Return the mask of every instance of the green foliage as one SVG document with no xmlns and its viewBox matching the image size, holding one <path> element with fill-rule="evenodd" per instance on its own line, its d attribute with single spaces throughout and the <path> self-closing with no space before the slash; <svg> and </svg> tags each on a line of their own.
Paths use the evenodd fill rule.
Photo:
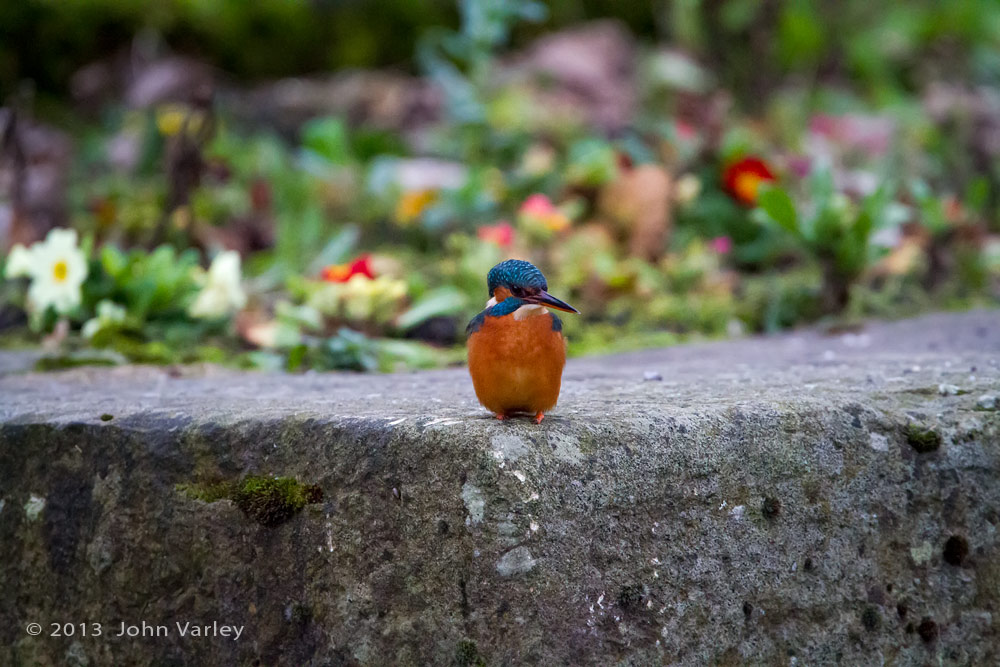
<svg viewBox="0 0 1000 667">
<path fill-rule="evenodd" d="M 11 90 L 19 80 L 34 79 L 44 89 L 61 91 L 77 67 L 127 45 L 132 36 L 145 30 L 160 34 L 174 49 L 195 51 L 218 67 L 248 79 L 284 76 L 344 67 L 378 67 L 395 65 L 412 56 L 419 37 L 443 25 L 460 25 L 459 31 L 438 31 L 431 54 L 416 59 L 447 87 L 457 115 L 467 119 L 476 116 L 475 96 L 463 82 L 469 62 L 484 62 L 495 50 L 538 30 L 515 30 L 518 21 L 540 22 L 548 16 L 545 28 L 556 29 L 582 20 L 604 17 L 621 19 L 643 39 L 666 38 L 703 55 L 737 97 L 752 104 L 760 99 L 759 81 L 777 89 L 787 75 L 809 82 L 825 71 L 837 71 L 874 96 L 884 98 L 914 87 L 916 78 L 939 70 L 952 79 L 967 78 L 978 84 L 995 85 L 1000 77 L 997 59 L 1000 37 L 995 0 L 888 0 L 874 7 L 866 0 L 781 0 L 765 5 L 756 0 L 669 0 L 664 6 L 606 0 L 532 2 L 493 0 L 461 0 L 458 5 L 452 0 L 317 3 L 300 0 L 266 0 L 249 4 L 240 0 L 172 0 L 151 6 L 142 0 L 89 0 L 82 2 L 28 0 L 0 5 L 0 85 Z M 58 39 L 60 49 L 37 49 Z"/>
<path fill-rule="evenodd" d="M 461 23 L 458 32 L 437 27 L 427 30 L 417 43 L 416 59 L 424 73 L 444 93 L 446 112 L 455 127 L 450 131 L 457 132 L 462 157 L 469 158 L 484 151 L 501 152 L 509 139 L 501 133 L 494 133 L 488 120 L 490 99 L 489 84 L 495 66 L 493 61 L 496 49 L 506 44 L 512 27 L 519 20 L 538 21 L 546 16 L 545 5 L 533 0 L 459 0 Z"/>
<path fill-rule="evenodd" d="M 409 330 L 433 317 L 452 315 L 462 312 L 467 307 L 468 299 L 463 292 L 453 287 L 445 286 L 431 291 L 426 294 L 397 319 L 397 326 L 403 330 Z"/>
<path fill-rule="evenodd" d="M 333 165 L 345 165 L 352 159 L 348 130 L 345 123 L 340 118 L 324 117 L 309 121 L 302 127 L 302 145 L 305 150 Z"/>
<path fill-rule="evenodd" d="M 125 304 L 130 317 L 137 322 L 185 318 L 186 309 L 197 290 L 197 286 L 193 278 L 193 270 L 198 264 L 198 254 L 192 250 L 178 252 L 174 247 L 165 245 L 148 254 L 141 250 L 122 251 L 108 244 L 101 249 L 99 266 L 105 278 L 88 284 L 87 300 L 95 303 L 99 300 L 106 299 Z"/>
<path fill-rule="evenodd" d="M 70 329 L 58 352 L 43 364 L 218 361 L 272 369 L 381 371 L 437 365 L 461 359 L 463 352 L 391 337 L 416 337 L 447 346 L 486 299 L 484 272 L 508 255 L 529 258 L 544 269 L 554 292 L 583 310 L 586 318 L 564 317 L 572 354 L 674 343 L 686 337 L 780 330 L 827 315 L 854 317 L 972 303 L 995 290 L 999 265 L 985 233 L 997 224 L 999 172 L 985 152 L 976 104 L 957 104 L 946 120 L 930 116 L 916 90 L 925 71 L 958 72 L 959 80 L 986 81 L 996 77 L 997 15 L 981 0 L 938 6 L 928 0 L 871 11 L 859 0 L 848 0 L 836 11 L 816 0 L 669 2 L 669 32 L 702 57 L 662 50 L 639 56 L 641 103 L 630 126 L 612 139 L 584 122 L 587 114 L 541 104 L 554 82 L 500 75 L 500 49 L 536 33 L 548 10 L 552 27 L 572 14 L 566 2 L 459 0 L 457 30 L 451 4 L 382 2 L 370 21 L 363 5 L 329 7 L 271 0 L 240 11 L 232 1 L 176 0 L 144 13 L 130 0 L 108 9 L 106 0 L 67 4 L 33 0 L 20 9 L 0 9 L 14 24 L 52 19 L 68 30 L 77 11 L 83 27 L 97 25 L 102 10 L 125 22 L 146 21 L 172 39 L 200 21 L 196 34 L 222 36 L 203 52 L 227 54 L 218 61 L 258 71 L 274 44 L 334 32 L 343 37 L 335 46 L 289 46 L 289 63 L 311 48 L 324 50 L 321 67 L 349 51 L 353 59 L 383 48 L 370 37 L 383 22 L 433 20 L 417 48 L 416 63 L 445 95 L 443 122 L 414 133 L 354 126 L 354 114 L 313 118 L 291 140 L 263 127 L 237 126 L 220 97 L 213 136 L 199 155 L 205 166 L 187 204 L 166 212 L 175 134 L 159 122 L 173 107 L 142 110 L 105 109 L 100 121 L 82 121 L 68 194 L 74 227 L 82 232 L 91 269 L 76 311 L 31 313 L 36 334 Z M 194 318 L 207 278 L 202 266 L 222 247 L 236 248 L 243 259 L 246 303 Z M 756 155 L 774 170 L 775 183 L 738 192 L 722 173 L 735 159 Z M 674 186 L 654 201 L 627 187 L 628 163 L 656 165 Z M 22 328 L 26 281 L 0 284 L 0 316 Z M 865 114 L 892 125 L 890 147 L 867 146 Z M 717 105 L 731 89 L 750 111 L 767 104 L 766 112 L 746 117 Z M 268 27 L 236 56 L 229 42 L 265 18 Z M 836 71 L 853 77 L 854 90 L 817 85 L 818 73 Z M 586 7 L 612 8 L 636 25 L 641 7 L 601 0 Z M 356 21 L 334 27 L 316 24 L 315 17 L 344 11 Z M 665 242 L 647 242 L 637 230 L 653 219 Z M 891 246 L 914 253 L 886 267 L 880 254 Z M 922 225 L 922 233 L 884 234 L 904 220 Z M 370 253 L 375 258 L 358 279 L 350 266 Z M 112 159 L 111 145 L 134 148 L 131 160 Z M 535 194 L 540 213 L 525 215 L 521 206 Z M 163 225 L 168 243 L 150 251 Z M 10 63 L 0 42 L 0 78 Z M 772 87 L 790 81 L 779 96 L 767 96 Z M 930 57 L 947 43 L 949 59 Z M 831 114 L 859 115 L 840 124 Z M 11 29 L 0 20 L 0 39 Z"/>
<path fill-rule="evenodd" d="M 585 138 L 573 142 L 570 146 L 568 154 L 568 163 L 565 173 L 565 178 L 569 184 L 591 187 L 597 187 L 610 181 L 618 174 L 617 157 L 614 148 L 608 143 L 596 138 Z"/>
<path fill-rule="evenodd" d="M 401 368 L 427 368 L 440 365 L 449 356 L 436 353 L 425 346 L 415 343 L 403 341 L 372 339 L 362 333 L 346 328 L 341 328 L 332 336 L 324 338 L 304 337 L 304 341 L 289 348 L 282 354 L 259 355 L 254 364 L 263 367 L 278 367 L 290 371 L 300 371 L 309 369 L 324 370 L 343 370 L 364 372 L 397 370 Z"/>
<path fill-rule="evenodd" d="M 760 195 L 758 201 L 759 220 L 766 224 L 772 224 L 793 238 L 803 252 L 818 263 L 823 273 L 822 297 L 825 310 L 830 313 L 840 312 L 847 304 L 850 288 L 875 257 L 877 251 L 871 242 L 873 232 L 901 222 L 892 203 L 889 186 L 884 185 L 875 192 L 856 203 L 842 193 L 835 191 L 830 172 L 818 169 L 808 180 L 808 202 L 797 208 L 788 192 L 779 187 L 767 187 Z"/>
<path fill-rule="evenodd" d="M 310 367 L 327 370 L 341 370 L 372 371 L 378 369 L 378 345 L 360 333 L 343 327 L 333 336 L 323 341 L 313 349 Z"/>
</svg>

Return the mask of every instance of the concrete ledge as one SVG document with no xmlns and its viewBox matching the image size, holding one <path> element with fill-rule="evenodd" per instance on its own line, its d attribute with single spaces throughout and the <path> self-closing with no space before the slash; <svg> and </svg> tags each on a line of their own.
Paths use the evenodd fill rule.
<svg viewBox="0 0 1000 667">
<path fill-rule="evenodd" d="M 671 349 L 570 362 L 560 405 L 539 427 L 525 421 L 497 422 L 476 406 L 465 369 L 389 376 L 331 375 L 273 376 L 204 369 L 130 368 L 0 376 L 0 664 L 488 664 L 880 664 L 998 664 L 1000 655 L 1000 416 L 979 398 L 1000 393 L 1000 313 L 987 311 L 875 325 L 849 335 L 828 337 L 815 333 Z M 182 638 L 177 623 L 242 625 L 241 637 Z M 103 637 L 49 638 L 54 622 L 103 623 Z M 168 626 L 166 637 L 116 637 L 122 622 Z M 40 637 L 24 632 L 28 622 L 43 624 Z M 277 475 L 283 487 L 260 479 Z"/>
</svg>

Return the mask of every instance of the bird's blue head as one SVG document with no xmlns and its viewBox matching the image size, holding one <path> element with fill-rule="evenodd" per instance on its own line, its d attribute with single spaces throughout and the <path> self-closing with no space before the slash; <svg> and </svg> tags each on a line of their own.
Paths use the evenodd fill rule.
<svg viewBox="0 0 1000 667">
<path fill-rule="evenodd" d="M 521 260 L 509 259 L 498 264 L 490 270 L 487 278 L 489 291 L 489 295 L 493 298 L 498 287 L 504 288 L 515 296 L 520 296 L 519 292 L 547 290 L 547 281 L 539 269 L 529 262 Z"/>
<path fill-rule="evenodd" d="M 511 297 L 533 304 L 537 304 L 569 312 L 580 312 L 571 306 L 547 293 L 547 282 L 540 270 L 529 262 L 521 260 L 509 259 L 498 264 L 491 269 L 487 278 L 490 296 L 500 303 Z"/>
</svg>

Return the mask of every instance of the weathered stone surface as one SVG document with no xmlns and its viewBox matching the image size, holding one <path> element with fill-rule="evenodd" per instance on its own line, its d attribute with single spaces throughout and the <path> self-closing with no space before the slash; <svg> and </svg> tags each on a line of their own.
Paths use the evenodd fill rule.
<svg viewBox="0 0 1000 667">
<path fill-rule="evenodd" d="M 337 374 L 284 377 L 195 368 L 172 374 L 156 368 L 81 370 L 45 375 L 6 374 L 0 383 L 0 664 L 249 664 L 286 665 L 537 664 L 998 664 L 1000 649 L 1000 413 L 977 406 L 978 397 L 1000 390 L 1000 314 L 981 312 L 878 325 L 842 337 L 805 333 L 770 339 L 683 347 L 569 363 L 561 405 L 539 427 L 526 420 L 495 421 L 477 407 L 464 369 L 385 376 Z M 260 525 L 237 507 L 225 490 L 251 475 L 279 475 L 303 482 L 307 504 L 278 526 Z M 245 625 L 240 639 L 180 637 L 177 623 Z M 49 638 L 53 622 L 101 622 L 102 637 Z M 117 638 L 120 622 L 169 626 L 169 636 Z M 43 624 L 41 637 L 24 632 L 29 621 Z M 663 381 L 644 381 L 646 371 L 661 373 Z"/>
</svg>

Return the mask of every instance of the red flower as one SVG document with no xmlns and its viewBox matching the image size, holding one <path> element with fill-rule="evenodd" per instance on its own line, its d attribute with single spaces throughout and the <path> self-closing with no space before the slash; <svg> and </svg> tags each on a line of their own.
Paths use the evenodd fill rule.
<svg viewBox="0 0 1000 667">
<path fill-rule="evenodd" d="M 478 229 L 478 238 L 483 241 L 494 243 L 501 248 L 507 248 L 512 244 L 514 235 L 514 229 L 508 222 L 503 221 L 494 225 L 489 225 L 483 226 Z"/>
<path fill-rule="evenodd" d="M 375 276 L 372 267 L 370 254 L 363 254 L 348 264 L 335 265 L 331 265 L 324 268 L 321 273 L 321 279 L 328 282 L 342 283 L 346 282 L 356 275 L 361 275 L 373 280 Z"/>
<path fill-rule="evenodd" d="M 724 171 L 722 176 L 724 188 L 735 199 L 746 206 L 753 206 L 756 202 L 760 185 L 764 182 L 772 182 L 776 180 L 776 176 L 768 164 L 759 158 L 751 156 L 730 164 Z"/>
</svg>

